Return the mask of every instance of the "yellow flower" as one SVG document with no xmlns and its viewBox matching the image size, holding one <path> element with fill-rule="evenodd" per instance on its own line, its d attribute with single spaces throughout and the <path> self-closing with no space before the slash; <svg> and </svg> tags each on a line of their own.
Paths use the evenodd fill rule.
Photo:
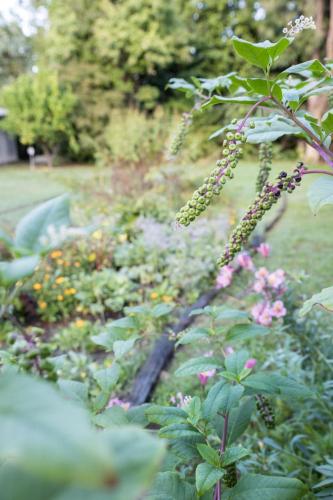
<svg viewBox="0 0 333 500">
<path fill-rule="evenodd" d="M 38 283 L 36 283 L 33 285 L 33 289 L 37 291 L 41 290 L 42 288 L 42 284 Z"/>
<path fill-rule="evenodd" d="M 65 278 L 61 276 L 57 278 L 56 278 L 55 282 L 57 283 L 55 284 L 60 284 L 64 282 Z"/>
<path fill-rule="evenodd" d="M 92 237 L 97 240 L 101 240 L 103 235 L 101 230 L 96 230 L 93 234 L 92 232 Z"/>
<path fill-rule="evenodd" d="M 87 374 L 84 372 L 80 372 L 80 376 L 82 379 L 86 378 Z"/>
<path fill-rule="evenodd" d="M 163 302 L 168 303 L 172 301 L 173 300 L 171 296 L 165 295 L 162 297 Z"/>
<path fill-rule="evenodd" d="M 45 274 L 44 278 L 46 282 L 47 281 L 48 281 L 50 277 L 50 275 L 49 274 Z"/>
<path fill-rule="evenodd" d="M 62 265 L 64 261 L 61 259 L 59 259 L 56 261 L 59 266 L 61 266 Z"/>
<path fill-rule="evenodd" d="M 76 261 L 74 264 L 75 267 L 80 267 L 81 263 L 80 265 L 80 262 Z"/>
<path fill-rule="evenodd" d="M 152 298 L 150 299 L 156 300 L 158 298 L 158 294 L 156 292 L 152 292 L 150 296 Z"/>
<path fill-rule="evenodd" d="M 77 319 L 75 322 L 75 326 L 78 328 L 83 328 L 85 325 L 86 323 L 87 322 L 81 319 Z"/>
<path fill-rule="evenodd" d="M 120 234 L 118 237 L 119 242 L 122 242 L 120 243 L 127 241 L 127 234 L 123 233 L 125 234 Z"/>
<path fill-rule="evenodd" d="M 47 307 L 47 303 L 44 301 L 38 301 L 38 305 L 40 309 L 45 309 Z"/>
<path fill-rule="evenodd" d="M 63 301 L 64 299 L 63 295 L 58 295 L 57 298 L 58 301 Z"/>
<path fill-rule="evenodd" d="M 67 295 L 74 295 L 76 293 L 76 289 L 74 288 L 68 288 L 64 290 L 64 294 Z"/>
<path fill-rule="evenodd" d="M 88 261 L 91 262 L 95 261 L 96 259 L 96 255 L 94 252 L 92 253 L 88 256 Z"/>
<path fill-rule="evenodd" d="M 50 256 L 52 259 L 56 259 L 62 255 L 62 251 L 58 250 L 55 250 L 51 252 Z"/>
</svg>

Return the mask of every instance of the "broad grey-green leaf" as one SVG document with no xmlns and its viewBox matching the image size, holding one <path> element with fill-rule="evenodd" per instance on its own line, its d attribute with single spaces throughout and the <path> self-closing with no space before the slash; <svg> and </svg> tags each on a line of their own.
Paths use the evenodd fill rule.
<svg viewBox="0 0 333 500">
<path fill-rule="evenodd" d="M 234 36 L 232 39 L 233 44 L 236 51 L 239 55 L 252 64 L 266 70 L 270 67 L 287 48 L 291 42 L 286 38 L 282 38 L 276 42 L 271 42 L 268 40 L 258 43 L 252 43 Z"/>
<path fill-rule="evenodd" d="M 299 313 L 302 317 L 303 316 L 311 311 L 310 310 L 316 305 L 319 305 L 329 312 L 333 313 L 333 286 L 324 289 L 320 292 L 312 296 L 311 298 L 304 302 L 303 306 Z"/>
<path fill-rule="evenodd" d="M 307 492 L 307 488 L 302 482 L 297 479 L 278 476 L 268 476 L 253 474 L 245 474 L 240 479 L 236 486 L 231 489 L 226 489 L 222 496 L 222 500 L 257 500 L 261 499 L 266 500 L 299 500 L 303 499 Z"/>
<path fill-rule="evenodd" d="M 182 335 L 176 343 L 176 346 L 188 344 L 199 341 L 209 338 L 209 330 L 208 328 L 200 327 L 190 329 L 183 334 Z"/>
<path fill-rule="evenodd" d="M 241 350 L 233 353 L 225 357 L 225 359 L 224 363 L 227 371 L 231 372 L 237 376 L 243 371 L 246 362 L 250 357 L 249 352 L 245 350 Z"/>
<path fill-rule="evenodd" d="M 170 313 L 174 308 L 175 306 L 172 304 L 162 303 L 154 306 L 151 312 L 153 318 L 159 318 L 166 315 L 170 314 Z"/>
<path fill-rule="evenodd" d="M 329 204 L 333 205 L 333 178 L 325 175 L 318 178 L 310 187 L 308 191 L 308 199 L 310 207 L 312 211 L 315 215 L 319 212 L 320 208 L 324 206 Z"/>
<path fill-rule="evenodd" d="M 295 125 L 292 121 L 278 115 L 268 118 L 263 119 L 261 118 L 257 118 L 253 119 L 256 128 L 252 129 L 250 128 L 246 130 L 247 142 L 257 144 L 264 142 L 272 142 L 285 135 L 302 135 L 303 133 L 302 129 Z"/>
<path fill-rule="evenodd" d="M 174 472 L 164 472 L 157 474 L 155 479 L 153 487 L 147 495 L 145 496 L 146 500 L 197 500 L 197 495 L 194 486 L 186 482 L 178 473 Z"/>
<path fill-rule="evenodd" d="M 241 446 L 235 446 L 231 447 L 228 447 L 222 455 L 221 457 L 221 461 L 222 467 L 226 467 L 231 464 L 236 462 L 249 455 L 249 451 Z"/>
<path fill-rule="evenodd" d="M 156 405 L 150 405 L 145 411 L 146 416 L 150 422 L 163 426 L 169 425 L 175 423 L 182 423 L 186 422 L 187 416 L 186 412 L 180 408 L 169 406 L 171 407 Z"/>
<path fill-rule="evenodd" d="M 113 363 L 111 367 L 98 370 L 94 374 L 94 378 L 102 390 L 107 393 L 110 392 L 119 379 L 120 372 L 120 368 L 117 363 Z"/>
<path fill-rule="evenodd" d="M 247 324 L 239 324 L 235 325 L 228 330 L 226 337 L 226 341 L 234 341 L 245 340 L 253 338 L 257 336 L 262 336 L 266 335 L 271 331 L 269 328 L 253 323 Z"/>
<path fill-rule="evenodd" d="M 317 59 L 306 61 L 305 62 L 288 67 L 282 74 L 283 75 L 295 74 L 299 74 L 305 77 L 309 77 L 312 75 L 316 77 L 320 77 L 326 75 L 324 74 L 329 74 L 328 69 Z"/>
<path fill-rule="evenodd" d="M 304 385 L 299 383 L 291 378 L 272 373 L 259 372 L 249 376 L 242 382 L 245 387 L 253 389 L 253 392 L 262 392 L 282 397 L 293 398 L 304 398 L 313 396 L 312 391 Z"/>
<path fill-rule="evenodd" d="M 0 282 L 7 284 L 13 284 L 18 281 L 33 274 L 34 271 L 39 262 L 39 256 L 33 255 L 15 259 L 11 261 L 4 261 L 0 262 Z"/>
<path fill-rule="evenodd" d="M 31 251 L 39 251 L 46 246 L 41 239 L 48 236 L 48 231 L 51 227 L 56 230 L 63 226 L 67 227 L 70 223 L 69 204 L 69 197 L 66 193 L 65 195 L 59 196 L 39 205 L 22 218 L 16 227 L 15 238 L 14 242 L 17 247 Z"/>
<path fill-rule="evenodd" d="M 136 336 L 124 341 L 119 340 L 113 343 L 113 349 L 115 357 L 117 360 L 122 358 L 123 357 L 132 350 L 136 341 L 137 339 L 138 341 L 138 336 Z"/>
<path fill-rule="evenodd" d="M 85 407 L 88 401 L 88 389 L 87 385 L 82 382 L 74 381 L 73 380 L 59 379 L 57 383 L 61 391 L 65 398 L 73 401 L 84 406 Z"/>
<path fill-rule="evenodd" d="M 237 408 L 233 408 L 229 414 L 228 437 L 227 441 L 228 445 L 232 444 L 235 441 L 242 435 L 248 426 L 251 420 L 251 416 L 255 408 L 255 403 L 254 398 L 249 398 Z"/>
<path fill-rule="evenodd" d="M 327 135 L 329 135 L 333 133 L 333 110 L 328 110 L 323 116 L 321 121 L 321 125 Z"/>
<path fill-rule="evenodd" d="M 212 419 L 219 413 L 224 413 L 228 412 L 237 405 L 245 389 L 240 385 L 232 385 L 229 383 L 224 381 L 220 381 L 211 388 L 204 402 L 203 407 L 203 413 L 206 418 Z"/>
</svg>

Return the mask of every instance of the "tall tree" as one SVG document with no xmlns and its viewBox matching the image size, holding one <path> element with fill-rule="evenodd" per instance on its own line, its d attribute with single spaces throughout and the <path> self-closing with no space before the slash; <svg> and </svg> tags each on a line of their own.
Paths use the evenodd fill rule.
<svg viewBox="0 0 333 500">
<path fill-rule="evenodd" d="M 1 16 L 0 17 L 0 86 L 11 81 L 16 78 L 22 73 L 26 71 L 31 67 L 32 59 L 32 39 L 24 34 L 18 22 L 14 20 L 8 21 Z"/>
</svg>

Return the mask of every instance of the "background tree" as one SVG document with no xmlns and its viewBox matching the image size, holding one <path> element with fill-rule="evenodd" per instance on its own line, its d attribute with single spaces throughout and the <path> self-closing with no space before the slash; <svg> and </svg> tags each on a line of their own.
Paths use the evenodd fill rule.
<svg viewBox="0 0 333 500">
<path fill-rule="evenodd" d="M 75 97 L 70 90 L 59 83 L 58 75 L 53 72 L 41 72 L 37 74 L 22 75 L 11 84 L 4 87 L 1 96 L 1 104 L 7 109 L 8 113 L 5 119 L 1 121 L 1 128 L 18 136 L 21 142 L 26 145 L 33 144 L 40 146 L 47 157 L 50 167 L 54 155 L 64 141 L 72 148 L 76 147 L 71 120 L 76 101 Z"/>
</svg>

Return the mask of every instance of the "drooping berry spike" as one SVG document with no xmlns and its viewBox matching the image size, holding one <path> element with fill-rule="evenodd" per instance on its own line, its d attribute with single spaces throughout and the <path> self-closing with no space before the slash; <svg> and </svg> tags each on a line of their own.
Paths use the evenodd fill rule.
<svg viewBox="0 0 333 500">
<path fill-rule="evenodd" d="M 272 407 L 271 404 L 268 399 L 264 396 L 260 394 L 255 395 L 257 409 L 259 412 L 264 421 L 265 425 L 268 429 L 274 429 L 275 427 L 275 415 Z"/>
<path fill-rule="evenodd" d="M 287 172 L 281 171 L 275 183 L 271 184 L 267 182 L 261 192 L 250 206 L 245 214 L 237 226 L 233 231 L 230 237 L 228 244 L 226 245 L 224 253 L 217 263 L 221 267 L 230 263 L 234 257 L 248 241 L 251 234 L 254 230 L 259 221 L 263 218 L 264 214 L 278 201 L 282 192 L 292 193 L 300 183 L 305 169 L 302 165 L 293 170 L 293 174 L 288 176 Z"/>
<path fill-rule="evenodd" d="M 236 464 L 234 463 L 225 468 L 225 472 L 223 476 L 223 481 L 226 486 L 230 488 L 234 487 L 237 483 L 237 471 Z"/>
<path fill-rule="evenodd" d="M 178 155 L 184 144 L 186 136 L 187 136 L 189 128 L 192 122 L 193 114 L 192 112 L 188 113 L 183 113 L 182 118 L 175 135 L 170 146 L 169 153 L 172 158 Z"/>
<path fill-rule="evenodd" d="M 272 165 L 272 143 L 261 143 L 259 150 L 259 157 L 260 165 L 256 183 L 256 193 L 260 193 L 268 180 L 271 171 Z"/>
<path fill-rule="evenodd" d="M 223 142 L 223 148 L 222 152 L 223 158 L 217 161 L 216 166 L 209 176 L 204 179 L 204 183 L 193 193 L 192 198 L 188 201 L 186 205 L 182 207 L 176 216 L 176 220 L 182 225 L 187 226 L 209 206 L 213 197 L 219 195 L 227 179 L 232 179 L 234 176 L 233 170 L 237 165 L 242 152 L 241 144 L 247 141 L 243 133 L 228 131 L 226 135 L 226 139 Z"/>
</svg>

